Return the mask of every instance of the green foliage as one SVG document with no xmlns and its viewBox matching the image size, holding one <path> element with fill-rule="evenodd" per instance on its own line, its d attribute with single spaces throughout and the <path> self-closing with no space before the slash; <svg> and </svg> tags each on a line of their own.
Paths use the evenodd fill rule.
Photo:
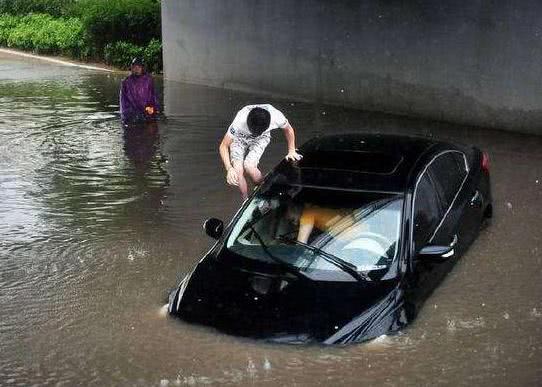
<svg viewBox="0 0 542 387">
<path fill-rule="evenodd" d="M 104 56 L 106 63 L 107 63 L 120 68 L 128 68 L 133 58 L 138 57 L 143 58 L 148 72 L 154 72 L 162 70 L 162 46 L 160 41 L 156 39 L 152 39 L 147 46 L 139 46 L 132 43 L 121 41 L 107 44 L 104 49 Z"/>
<path fill-rule="evenodd" d="M 0 14 L 6 13 L 14 15 L 25 15 L 31 13 L 44 13 L 56 16 L 69 16 L 75 3 L 75 0 L 0 0 Z"/>
<path fill-rule="evenodd" d="M 104 49 L 104 58 L 107 63 L 114 66 L 121 68 L 128 68 L 132 59 L 135 57 L 142 57 L 143 55 L 144 48 L 140 46 L 136 45 L 132 43 L 121 41 L 116 42 L 107 44 Z"/>
<path fill-rule="evenodd" d="M 62 54 L 77 57 L 81 57 L 81 50 L 84 45 L 83 26 L 81 22 L 75 18 L 55 18 L 46 14 L 33 14 L 18 17 L 4 14 L 0 16 L 0 44 L 6 45 L 10 47 L 33 51 L 38 53 L 55 54 Z"/>
<path fill-rule="evenodd" d="M 80 18 L 88 34 L 92 41 L 99 49 L 104 48 L 106 44 L 119 41 L 125 41 L 140 45 L 146 44 L 153 38 L 160 38 L 161 34 L 160 3 L 155 0 L 79 0 L 74 9 L 74 14 Z"/>
<path fill-rule="evenodd" d="M 160 0 L 0 0 L 0 45 L 47 54 L 59 54 L 66 55 L 79 59 L 105 59 L 106 63 L 125 69 L 133 57 L 138 56 L 144 58 L 148 71 L 160 71 L 162 67 L 162 57 L 160 11 Z"/>
<path fill-rule="evenodd" d="M 0 14 L 0 45 L 7 46 L 8 38 L 11 32 L 19 23 L 21 17 L 7 14 Z"/>
<path fill-rule="evenodd" d="M 156 39 L 152 39 L 149 43 L 144 49 L 143 56 L 145 62 L 147 66 L 148 71 L 154 72 L 161 71 L 163 67 L 162 44 L 160 40 Z"/>
</svg>

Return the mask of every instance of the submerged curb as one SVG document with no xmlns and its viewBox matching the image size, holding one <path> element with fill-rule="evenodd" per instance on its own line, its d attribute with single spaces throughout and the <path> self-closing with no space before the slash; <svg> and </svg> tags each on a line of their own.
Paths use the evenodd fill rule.
<svg viewBox="0 0 542 387">
<path fill-rule="evenodd" d="M 115 72 L 117 71 L 101 67 L 76 63 L 54 58 L 32 54 L 10 49 L 0 48 L 0 53 L 4 53 L 14 55 L 36 59 L 37 59 L 57 64 L 68 66 L 81 68 L 90 70 L 94 70 L 108 72 Z"/>
</svg>

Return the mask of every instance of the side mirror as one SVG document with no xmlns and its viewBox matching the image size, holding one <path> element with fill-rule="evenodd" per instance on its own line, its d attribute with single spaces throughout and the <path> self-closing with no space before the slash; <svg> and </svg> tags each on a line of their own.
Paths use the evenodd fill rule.
<svg viewBox="0 0 542 387">
<path fill-rule="evenodd" d="M 456 234 L 449 246 L 443 245 L 429 245 L 422 248 L 419 253 L 420 256 L 430 258 L 438 258 L 436 259 L 448 258 L 454 255 L 455 251 L 454 250 L 455 244 L 456 246 L 458 239 Z"/>
<path fill-rule="evenodd" d="M 222 235 L 224 230 L 224 225 L 222 221 L 216 218 L 209 218 L 204 222 L 203 227 L 203 228 L 208 236 L 215 239 L 219 239 Z"/>
</svg>

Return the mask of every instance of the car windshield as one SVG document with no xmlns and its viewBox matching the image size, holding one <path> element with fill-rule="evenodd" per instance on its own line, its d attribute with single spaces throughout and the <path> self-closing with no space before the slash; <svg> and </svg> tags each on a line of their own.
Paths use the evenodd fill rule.
<svg viewBox="0 0 542 387">
<path fill-rule="evenodd" d="M 366 275 L 378 273 L 377 278 L 381 278 L 388 270 L 398 252 L 402 216 L 403 196 L 396 194 L 339 190 L 293 185 L 273 185 L 254 196 L 242 212 L 226 242 L 226 246 L 230 251 L 248 258 L 269 262 L 283 263 L 316 279 L 337 278 L 337 272 L 341 272 L 343 278 L 370 278 Z"/>
</svg>

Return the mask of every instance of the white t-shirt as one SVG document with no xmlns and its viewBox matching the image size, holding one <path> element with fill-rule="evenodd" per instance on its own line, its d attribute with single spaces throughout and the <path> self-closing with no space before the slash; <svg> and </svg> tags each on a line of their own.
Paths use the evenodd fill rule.
<svg viewBox="0 0 542 387">
<path fill-rule="evenodd" d="M 239 110 L 233 121 L 228 128 L 227 135 L 233 138 L 253 138 L 247 124 L 247 118 L 249 113 L 253 108 L 258 107 L 267 110 L 270 114 L 270 124 L 267 130 L 266 130 L 258 137 L 265 136 L 269 137 L 271 130 L 278 128 L 284 128 L 288 127 L 289 123 L 283 113 L 271 105 L 269 104 L 259 104 L 255 105 L 248 105 Z"/>
</svg>

